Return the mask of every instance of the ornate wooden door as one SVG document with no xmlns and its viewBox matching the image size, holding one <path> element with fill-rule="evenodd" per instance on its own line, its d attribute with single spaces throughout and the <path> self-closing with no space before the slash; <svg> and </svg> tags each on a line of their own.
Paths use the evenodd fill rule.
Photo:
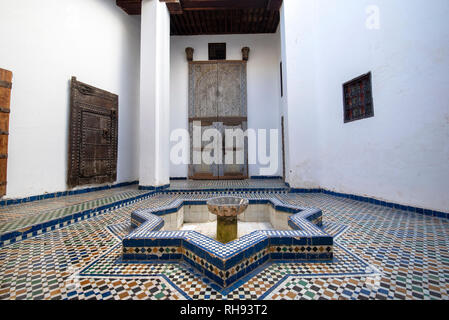
<svg viewBox="0 0 449 320">
<path fill-rule="evenodd" d="M 117 153 L 118 131 L 118 96 L 114 94 L 99 89 L 77 81 L 73 76 L 71 86 L 70 142 L 69 153 L 69 168 L 68 183 L 70 187 L 88 184 L 96 184 L 110 182 L 115 182 L 117 173 Z"/>
<path fill-rule="evenodd" d="M 211 142 L 202 142 L 201 150 L 195 149 L 191 140 L 191 152 L 190 156 L 189 177 L 193 179 L 242 179 L 247 178 L 247 145 L 238 141 L 229 141 L 230 137 L 226 135 L 226 129 L 241 129 L 246 132 L 247 126 L 246 75 L 246 61 L 201 61 L 189 63 L 189 125 L 191 139 L 193 139 L 193 124 L 201 120 L 202 132 L 212 128 L 218 130 L 217 139 L 221 141 L 220 156 L 207 149 Z M 222 160 L 218 164 L 196 163 L 193 155 L 194 151 L 208 152 Z M 226 156 L 231 150 L 235 153 L 240 151 L 243 155 L 243 161 L 224 164 Z M 242 158 L 234 154 L 235 161 Z"/>
<path fill-rule="evenodd" d="M 189 126 L 191 143 L 190 144 L 190 156 L 189 177 L 196 179 L 217 179 L 218 175 L 218 166 L 215 164 L 210 164 L 204 163 L 200 154 L 202 152 L 214 152 L 205 149 L 209 143 L 201 141 L 201 146 L 194 147 L 193 139 L 194 137 L 194 125 L 201 121 L 201 136 L 205 130 L 215 128 L 217 120 L 217 102 L 216 98 L 217 92 L 217 63 L 191 63 L 189 67 Z M 194 153 L 201 158 L 198 160 L 196 159 Z"/>
<path fill-rule="evenodd" d="M 12 84 L 12 72 L 4 69 L 0 69 L 0 197 L 6 195 L 7 177 L 7 169 L 8 149 L 9 127 L 10 103 L 10 99 Z"/>
<path fill-rule="evenodd" d="M 219 177 L 223 179 L 242 179 L 247 178 L 248 174 L 247 169 L 247 145 L 244 140 L 237 139 L 230 133 L 235 130 L 239 130 L 244 133 L 247 129 L 247 108 L 246 85 L 246 62 L 230 62 L 218 63 L 218 120 L 221 125 L 221 131 L 223 139 L 223 159 L 226 161 L 227 155 L 231 161 L 224 162 L 219 167 Z"/>
</svg>

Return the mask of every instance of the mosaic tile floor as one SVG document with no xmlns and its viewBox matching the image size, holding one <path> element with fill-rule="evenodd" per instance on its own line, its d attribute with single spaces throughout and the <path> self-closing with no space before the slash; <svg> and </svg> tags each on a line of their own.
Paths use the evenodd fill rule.
<svg viewBox="0 0 449 320">
<path fill-rule="evenodd" d="M 104 205 L 130 198 L 147 193 L 149 191 L 139 190 L 137 185 L 133 185 L 120 188 L 117 188 L 77 195 L 67 196 L 13 205 L 4 206 L 0 206 L 0 235 L 13 231 L 20 230 L 29 226 L 42 223 L 77 213 L 85 210 L 94 209 Z M 225 189 L 256 189 L 261 190 L 270 188 L 274 188 L 287 190 L 285 183 L 280 180 L 272 179 L 251 179 L 253 180 L 219 181 L 208 181 L 172 180 L 169 191 L 178 190 L 180 191 L 214 189 L 220 190 Z"/>
<path fill-rule="evenodd" d="M 173 263 L 157 264 L 125 264 L 120 261 L 120 238 L 130 232 L 129 219 L 131 211 L 141 208 L 170 203 L 175 195 L 163 194 L 68 226 L 48 233 L 0 248 L 0 299 L 449 299 L 449 221 L 323 194 L 276 194 L 289 203 L 307 207 L 320 207 L 323 211 L 325 230 L 335 237 L 335 259 L 333 263 L 308 263 L 268 264 L 226 290 L 221 290 L 187 266 Z"/>
<path fill-rule="evenodd" d="M 98 207 L 107 204 L 122 200 L 146 193 L 137 189 L 137 186 L 127 186 L 127 187 L 87 193 L 79 195 L 65 196 L 52 199 L 41 200 L 27 203 L 0 207 L 0 235 L 10 231 L 17 230 L 32 225 L 71 215 L 71 214 Z"/>
</svg>

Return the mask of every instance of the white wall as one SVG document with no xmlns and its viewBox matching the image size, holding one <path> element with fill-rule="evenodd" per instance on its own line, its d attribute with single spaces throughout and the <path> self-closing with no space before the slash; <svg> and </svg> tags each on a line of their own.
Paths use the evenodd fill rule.
<svg viewBox="0 0 449 320">
<path fill-rule="evenodd" d="M 339 192 L 370 196 L 403 204 L 449 212 L 449 85 L 449 30 L 447 20 L 449 13 L 449 2 L 445 0 L 345 0 L 344 5 L 338 0 L 284 0 L 286 15 L 287 66 L 295 75 L 289 76 L 288 99 L 289 124 L 307 125 L 309 121 L 318 125 L 318 131 L 310 125 L 304 129 L 290 127 L 290 135 L 294 134 L 298 138 L 290 143 L 291 176 L 290 183 L 296 187 L 308 187 L 309 178 L 317 186 Z M 372 71 L 375 117 L 347 124 L 343 124 L 342 84 L 368 71 Z M 380 10 L 380 30 L 368 30 L 365 25 L 368 15 L 365 11 L 369 5 L 377 5 Z M 292 97 L 292 87 L 299 91 Z M 314 34 L 314 38 L 308 33 L 311 29 Z M 314 174 L 306 173 L 309 168 Z M 308 67 L 304 60 L 311 62 Z"/>
<path fill-rule="evenodd" d="M 279 65 L 280 61 L 279 52 L 279 34 L 266 34 L 251 35 L 186 36 L 171 36 L 171 131 L 179 128 L 187 129 L 188 121 L 188 63 L 186 59 L 185 48 L 190 47 L 195 48 L 194 61 L 208 60 L 208 43 L 215 42 L 227 42 L 227 60 L 242 60 L 241 49 L 246 46 L 250 47 L 250 55 L 247 67 L 248 121 L 248 127 L 255 129 L 280 129 L 280 111 L 279 104 L 280 88 Z M 188 170 L 187 165 L 177 165 L 171 164 L 170 177 L 186 177 Z M 249 166 L 249 176 L 259 175 L 259 169 L 264 166 L 260 164 Z M 281 149 L 277 154 L 279 166 L 278 171 L 275 175 L 282 175 L 282 168 Z"/>
<path fill-rule="evenodd" d="M 115 1 L 101 0 L 48 0 L 42 1 L 28 0 L 0 1 L 0 67 L 13 71 L 13 84 L 11 104 L 7 197 L 20 197 L 58 191 L 66 190 L 69 110 L 69 83 L 71 76 L 76 76 L 78 80 L 112 92 L 119 95 L 119 123 L 118 182 L 132 181 L 138 179 L 137 144 L 136 140 L 138 129 L 135 125 L 138 111 L 140 19 L 128 16 L 116 6 Z"/>
</svg>

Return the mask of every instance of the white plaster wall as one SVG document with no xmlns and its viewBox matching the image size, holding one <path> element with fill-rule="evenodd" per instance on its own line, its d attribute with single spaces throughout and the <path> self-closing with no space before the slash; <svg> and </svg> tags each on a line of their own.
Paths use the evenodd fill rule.
<svg viewBox="0 0 449 320">
<path fill-rule="evenodd" d="M 339 192 L 370 196 L 389 201 L 449 212 L 449 85 L 449 30 L 447 20 L 449 13 L 449 2 L 445 0 L 426 1 L 422 0 L 345 0 L 344 5 L 339 0 L 284 0 L 286 18 L 287 65 L 289 72 L 300 73 L 289 77 L 288 91 L 289 133 L 297 138 L 290 143 L 290 169 L 292 173 L 289 180 L 293 187 L 310 187 L 309 179 L 313 185 Z M 347 124 L 343 123 L 342 83 L 370 71 L 373 76 L 374 107 L 375 117 Z M 377 5 L 380 11 L 380 30 L 368 30 L 364 24 L 368 16 L 365 10 L 370 5 Z M 318 130 L 305 122 L 315 123 L 318 118 Z M 291 112 L 297 108 L 305 111 L 297 114 Z M 305 128 L 291 128 L 292 122 Z M 296 96 L 291 95 L 293 86 L 297 91 Z M 306 60 L 311 61 L 309 66 L 304 65 Z M 313 38 L 309 33 L 313 29 Z"/>
<path fill-rule="evenodd" d="M 246 46 L 250 47 L 250 55 L 247 67 L 248 97 L 248 127 L 255 129 L 280 129 L 280 116 L 279 99 L 280 95 L 279 60 L 279 34 L 261 34 L 259 35 L 228 35 L 206 36 L 171 36 L 171 131 L 181 128 L 187 130 L 188 120 L 188 63 L 186 59 L 185 48 L 190 47 L 195 49 L 194 60 L 208 60 L 208 43 L 215 42 L 227 42 L 227 60 L 242 60 L 241 49 Z M 170 177 L 186 177 L 188 173 L 188 166 L 171 164 Z M 267 167 L 259 164 L 249 166 L 249 176 L 258 176 L 260 167 Z M 279 165 L 276 176 L 282 175 L 282 167 L 281 148 L 277 155 Z M 249 152 L 258 152 L 250 147 Z M 279 135 L 279 146 L 281 141 Z"/>
<path fill-rule="evenodd" d="M 13 85 L 11 107 L 8 170 L 8 189 L 7 197 L 20 197 L 66 190 L 69 110 L 69 83 L 71 76 L 76 76 L 78 80 L 112 92 L 119 95 L 119 119 L 118 182 L 138 180 L 137 143 L 136 139 L 138 128 L 135 124 L 137 119 L 139 83 L 139 55 L 140 19 L 128 16 L 115 5 L 115 1 L 101 0 L 17 0 L 15 1 L 0 1 L 0 67 L 13 71 Z"/>
</svg>

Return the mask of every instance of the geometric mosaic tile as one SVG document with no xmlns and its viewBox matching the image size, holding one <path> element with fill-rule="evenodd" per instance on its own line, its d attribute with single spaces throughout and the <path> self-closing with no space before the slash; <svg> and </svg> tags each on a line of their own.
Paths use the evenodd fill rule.
<svg viewBox="0 0 449 320">
<path fill-rule="evenodd" d="M 144 263 L 134 264 L 120 263 L 120 239 L 129 232 L 130 212 L 140 209 L 170 203 L 177 194 L 162 194 L 53 231 L 0 248 L 0 299 L 294 299 L 430 299 L 449 300 L 449 224 L 447 220 L 320 193 L 316 194 L 276 194 L 284 201 L 296 206 L 321 208 L 323 215 L 323 229 L 334 237 L 334 261 L 330 263 L 272 263 L 225 290 L 218 290 L 210 282 L 188 266 L 181 263 L 165 264 Z"/>
</svg>

